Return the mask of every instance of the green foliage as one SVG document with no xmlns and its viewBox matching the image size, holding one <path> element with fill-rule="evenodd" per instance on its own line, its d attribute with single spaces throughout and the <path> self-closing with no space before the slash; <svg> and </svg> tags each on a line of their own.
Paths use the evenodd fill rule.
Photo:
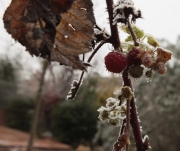
<svg viewBox="0 0 180 151">
<path fill-rule="evenodd" d="M 140 44 L 140 46 L 147 47 L 153 47 L 157 48 L 156 47 L 160 46 L 158 42 L 153 36 L 146 33 L 141 29 L 135 25 L 133 25 L 132 28 L 136 36 L 137 40 Z M 121 28 L 122 31 L 128 34 L 127 38 L 125 39 L 125 43 L 123 45 L 123 49 L 125 49 L 130 50 L 133 46 L 134 48 L 134 44 L 132 36 L 127 26 L 126 25 L 122 25 Z M 144 41 L 145 39 L 146 41 L 146 42 Z"/>
<path fill-rule="evenodd" d="M 4 81 L 13 82 L 15 82 L 16 78 L 15 73 L 15 68 L 12 63 L 8 60 L 1 59 L 0 62 L 0 79 Z"/>
<path fill-rule="evenodd" d="M 17 70 L 16 66 L 11 63 L 9 59 L 2 59 L 1 57 L 0 62 L 0 99 L 1 97 L 0 102 L 0 106 L 3 106 L 7 104 L 7 102 L 8 102 L 14 98 L 17 97 L 17 75 L 16 77 Z"/>
<path fill-rule="evenodd" d="M 31 121 L 32 117 L 32 113 L 33 107 L 34 105 L 32 100 L 28 99 L 16 99 L 18 100 L 14 100 L 8 103 L 6 107 L 7 115 L 6 125 L 10 127 L 18 129 L 24 131 L 29 131 Z"/>
<path fill-rule="evenodd" d="M 146 36 L 147 38 L 148 45 L 149 44 L 154 47 L 160 46 L 156 39 L 152 36 Z"/>
<path fill-rule="evenodd" d="M 97 119 L 98 115 L 97 112 L 90 104 L 86 103 L 73 102 L 70 104 L 65 104 L 61 106 L 57 106 L 54 110 L 52 114 L 52 130 L 53 134 L 58 140 L 69 144 L 73 146 L 73 147 L 77 147 L 78 144 L 82 143 L 86 143 L 91 141 L 95 134 L 97 130 L 96 127 Z"/>
</svg>

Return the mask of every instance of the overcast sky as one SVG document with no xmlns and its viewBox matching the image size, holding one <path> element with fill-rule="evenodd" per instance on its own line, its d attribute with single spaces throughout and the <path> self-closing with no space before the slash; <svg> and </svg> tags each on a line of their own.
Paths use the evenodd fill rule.
<svg viewBox="0 0 180 151">
<path fill-rule="evenodd" d="M 168 40 L 173 43 L 176 43 L 176 39 L 179 34 L 180 36 L 180 23 L 179 19 L 180 13 L 180 0 L 134 0 L 136 8 L 141 10 L 143 14 L 144 19 L 138 19 L 136 23 L 139 27 L 143 29 L 146 33 L 152 34 L 155 37 L 160 39 L 164 38 Z M 1 17 L 0 24 L 0 54 L 5 53 L 5 46 L 7 46 L 7 43 L 11 44 L 13 40 L 12 40 L 10 35 L 4 30 L 2 19 L 4 11 L 9 4 L 11 0 L 0 0 L 0 19 Z M 108 30 L 109 30 L 109 26 L 107 23 L 107 13 L 105 9 L 106 8 L 105 4 L 105 0 L 92 0 L 94 4 L 94 9 L 97 23 Z M 11 53 L 11 55 L 12 55 L 20 50 L 18 49 L 22 49 L 24 48 L 17 44 L 14 45 L 17 47 L 14 47 Z M 31 59 L 31 56 L 26 52 L 25 51 L 25 56 L 29 59 Z M 100 55 L 102 53 L 102 57 L 105 53 L 104 52 L 99 52 Z M 101 60 L 103 63 L 103 56 Z M 105 49 L 105 47 L 102 48 Z"/>
</svg>

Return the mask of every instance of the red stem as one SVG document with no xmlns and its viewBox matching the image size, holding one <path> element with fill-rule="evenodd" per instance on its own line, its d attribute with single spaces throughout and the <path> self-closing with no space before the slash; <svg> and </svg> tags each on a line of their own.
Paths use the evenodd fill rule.
<svg viewBox="0 0 180 151">
<path fill-rule="evenodd" d="M 142 140 L 141 132 L 140 130 L 140 126 L 138 121 L 138 117 L 135 103 L 134 98 L 134 96 L 131 100 L 130 105 L 131 109 L 130 112 L 130 121 L 133 131 L 136 144 L 137 151 L 145 151 L 144 146 Z M 112 7 L 114 3 L 113 4 L 113 0 L 106 0 L 107 6 L 109 17 L 111 32 L 111 42 L 115 49 L 117 48 L 121 48 L 121 45 L 118 32 L 117 25 L 113 25 L 113 7 Z M 132 87 L 132 84 L 130 78 L 129 80 L 128 72 L 129 68 L 128 67 L 123 71 L 123 75 L 122 75 L 124 83 L 124 86 L 129 86 L 133 91 Z M 121 50 L 122 52 L 122 49 Z"/>
<path fill-rule="evenodd" d="M 145 151 L 144 145 L 143 144 L 142 137 L 140 129 L 140 127 L 138 119 L 137 111 L 135 103 L 135 101 L 134 96 L 131 100 L 130 107 L 131 107 L 130 114 L 130 121 L 133 131 L 136 144 L 137 151 Z M 128 67 L 123 71 L 123 75 L 122 75 L 124 83 L 124 86 L 127 86 L 131 87 L 132 91 L 133 90 L 132 88 L 132 84 L 130 79 L 128 75 Z"/>
</svg>

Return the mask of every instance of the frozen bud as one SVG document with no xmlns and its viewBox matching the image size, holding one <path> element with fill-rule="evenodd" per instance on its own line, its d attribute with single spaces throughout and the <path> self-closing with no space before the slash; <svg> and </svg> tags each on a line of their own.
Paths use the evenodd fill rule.
<svg viewBox="0 0 180 151">
<path fill-rule="evenodd" d="M 151 79 L 153 76 L 153 71 L 151 70 L 147 71 L 146 71 L 145 75 L 146 77 Z"/>
<path fill-rule="evenodd" d="M 140 78 L 143 74 L 143 72 L 144 68 L 140 66 L 132 66 L 129 68 L 129 72 L 130 76 L 132 76 L 134 78 Z"/>
<path fill-rule="evenodd" d="M 101 107 L 97 110 L 99 113 L 99 117 L 98 118 L 103 121 L 107 120 L 108 119 L 109 111 L 108 109 L 102 106 L 103 107 Z"/>
<path fill-rule="evenodd" d="M 141 57 L 142 63 L 145 67 L 150 67 L 153 63 L 153 59 L 151 54 L 147 53 L 146 53 Z"/>
<path fill-rule="evenodd" d="M 151 149 L 151 147 L 149 142 L 149 138 L 146 134 L 143 139 L 143 143 L 145 150 Z"/>
<path fill-rule="evenodd" d="M 156 63 L 154 68 L 159 74 L 163 74 L 166 73 L 167 69 L 164 63 L 163 62 L 159 62 L 157 63 Z"/>
<path fill-rule="evenodd" d="M 121 105 L 122 111 L 126 112 L 127 109 L 126 106 L 123 105 L 122 107 Z"/>
<path fill-rule="evenodd" d="M 118 119 L 109 119 L 108 122 L 109 123 L 114 126 L 120 126 L 121 124 L 120 119 L 116 118 Z"/>
<path fill-rule="evenodd" d="M 118 116 L 117 111 L 115 110 L 111 111 L 110 111 L 108 115 L 109 118 L 112 119 L 116 119 Z"/>
<path fill-rule="evenodd" d="M 124 86 L 126 87 L 122 87 L 121 92 L 124 97 L 125 98 L 129 100 L 131 100 L 134 95 L 134 94 L 129 86 Z"/>
<path fill-rule="evenodd" d="M 112 109 L 116 107 L 119 103 L 116 99 L 111 97 L 112 98 L 109 98 L 105 101 L 107 102 L 106 105 L 107 108 Z"/>
<path fill-rule="evenodd" d="M 125 102 L 126 100 L 122 94 L 118 96 L 118 100 L 120 100 L 121 104 Z"/>
<path fill-rule="evenodd" d="M 117 116 L 117 118 L 122 119 L 120 120 L 124 120 L 126 117 L 126 111 L 125 113 L 122 109 L 116 112 Z"/>
</svg>

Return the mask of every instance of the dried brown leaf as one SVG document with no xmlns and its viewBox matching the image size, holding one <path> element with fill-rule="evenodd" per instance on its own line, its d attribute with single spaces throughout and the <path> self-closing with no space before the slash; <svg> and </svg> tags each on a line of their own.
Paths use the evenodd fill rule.
<svg viewBox="0 0 180 151">
<path fill-rule="evenodd" d="M 93 26 L 95 23 L 91 0 L 65 0 L 61 1 L 57 0 L 52 0 L 51 2 L 48 0 L 44 0 L 43 3 L 39 0 L 12 0 L 10 5 L 5 12 L 3 19 L 4 21 L 4 25 L 8 33 L 10 33 L 14 39 L 18 41 L 33 55 L 40 56 L 47 59 L 51 61 L 56 61 L 68 66 L 72 66 L 74 69 L 78 69 L 85 70 L 86 68 L 85 66 L 79 58 L 79 55 L 90 51 L 93 31 Z"/>
<path fill-rule="evenodd" d="M 130 144 L 129 139 L 128 135 L 129 137 L 128 133 L 124 133 L 126 134 L 123 134 L 120 136 L 119 137 L 116 143 L 115 143 L 113 147 L 113 151 L 121 151 L 121 149 L 123 149 L 126 145 L 127 143 L 129 145 Z"/>
<path fill-rule="evenodd" d="M 61 14 L 61 21 L 59 25 L 56 27 L 57 31 L 55 43 L 55 46 L 52 51 L 52 60 L 60 62 L 65 65 L 69 65 L 73 67 L 74 69 L 78 69 L 85 70 L 85 66 L 79 58 L 78 55 L 91 51 L 91 44 L 93 31 L 93 27 L 95 23 L 95 21 L 92 8 L 92 2 L 89 0 L 76 0 L 72 5 L 72 7 L 65 13 Z M 57 54 L 59 54 L 58 56 L 57 58 Z"/>
</svg>

